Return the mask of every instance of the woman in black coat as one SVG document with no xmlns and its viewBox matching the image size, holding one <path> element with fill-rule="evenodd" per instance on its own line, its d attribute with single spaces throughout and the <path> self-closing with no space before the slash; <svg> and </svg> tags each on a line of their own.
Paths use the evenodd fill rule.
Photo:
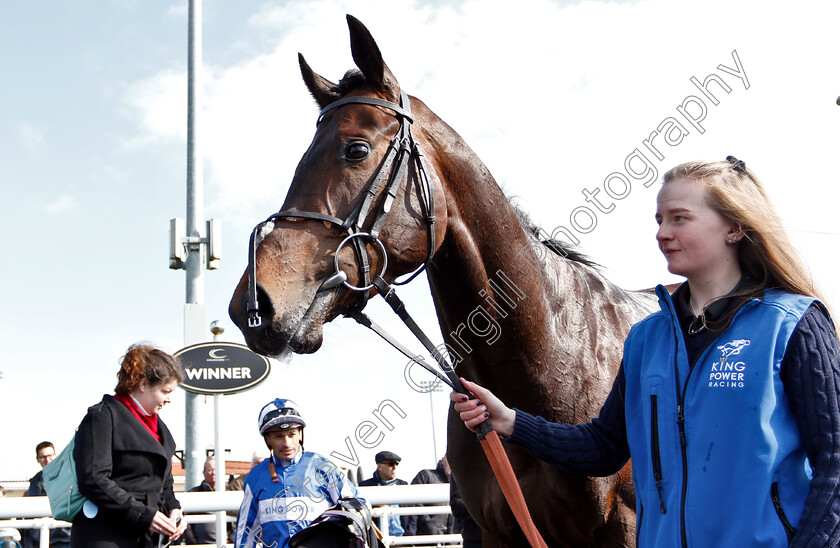
<svg viewBox="0 0 840 548">
<path fill-rule="evenodd" d="M 187 525 L 181 518 L 180 504 L 174 496 L 171 463 L 176 444 L 165 424 L 158 419 L 158 413 L 169 400 L 171 393 L 183 379 L 182 369 L 176 358 L 150 346 L 135 345 L 129 348 L 121 363 L 115 396 L 105 395 L 101 402 L 89 408 L 76 433 L 74 454 L 80 492 L 89 500 L 73 521 L 70 544 L 74 548 L 148 548 L 156 545 L 161 535 L 175 541 L 183 532 Z"/>
</svg>

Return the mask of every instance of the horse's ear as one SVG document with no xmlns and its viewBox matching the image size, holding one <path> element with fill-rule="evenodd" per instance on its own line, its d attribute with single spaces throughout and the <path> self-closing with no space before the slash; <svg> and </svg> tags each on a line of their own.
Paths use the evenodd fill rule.
<svg viewBox="0 0 840 548">
<path fill-rule="evenodd" d="M 303 79 L 309 91 L 321 109 L 339 98 L 340 94 L 336 85 L 323 77 L 314 72 L 305 60 L 301 53 L 298 54 L 300 68 Z"/>
<path fill-rule="evenodd" d="M 369 84 L 379 91 L 389 94 L 391 99 L 399 101 L 400 90 L 398 82 L 384 62 L 380 51 L 373 37 L 366 27 L 356 18 L 348 14 L 347 19 L 350 33 L 352 57 L 357 66 L 365 76 Z"/>
</svg>

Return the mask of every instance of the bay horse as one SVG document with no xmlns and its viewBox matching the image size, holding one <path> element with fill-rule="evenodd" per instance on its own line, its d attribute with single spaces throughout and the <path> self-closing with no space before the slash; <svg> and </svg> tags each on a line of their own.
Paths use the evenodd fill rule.
<svg viewBox="0 0 840 548">
<path fill-rule="evenodd" d="M 651 312 L 655 299 L 650 292 L 626 291 L 609 282 L 590 262 L 555 242 L 541 243 L 540 231 L 522 220 L 482 162 L 455 131 L 433 113 L 421 100 L 406 95 L 386 64 L 372 35 L 358 20 L 348 15 L 352 55 L 358 70 L 348 71 L 337 85 L 315 73 L 299 54 L 303 82 L 322 110 L 313 140 L 300 161 L 281 211 L 259 225 L 251 236 L 251 261 L 233 295 L 228 312 L 252 350 L 264 354 L 313 353 L 321 346 L 323 324 L 360 307 L 376 291 L 369 279 L 378 272 L 388 283 L 425 267 L 447 353 L 458 374 L 488 387 L 509 405 L 557 422 L 580 423 L 594 417 L 608 394 L 620 362 L 623 341 L 631 325 Z M 505 447 L 536 524 L 548 546 L 635 546 L 635 506 L 630 465 L 609 478 L 591 478 L 567 474 L 514 446 Z M 475 437 L 450 409 L 447 454 L 469 512 L 485 532 L 484 547 L 527 546 Z"/>
</svg>

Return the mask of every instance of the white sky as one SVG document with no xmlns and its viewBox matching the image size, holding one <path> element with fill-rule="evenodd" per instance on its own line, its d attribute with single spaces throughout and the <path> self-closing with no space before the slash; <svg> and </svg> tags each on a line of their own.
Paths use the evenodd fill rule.
<svg viewBox="0 0 840 548">
<path fill-rule="evenodd" d="M 421 99 L 462 135 L 487 164 L 499 182 L 547 231 L 569 225 L 570 212 L 586 203 L 581 190 L 599 188 L 668 116 L 681 120 L 689 132 L 677 146 L 659 145 L 665 159 L 654 163 L 659 175 L 679 162 L 737 155 L 762 177 L 795 242 L 836 310 L 840 310 L 837 215 L 840 114 L 836 2 L 620 2 L 478 1 L 378 2 L 305 1 L 267 2 L 204 2 L 205 101 L 201 140 L 205 156 L 205 217 L 223 219 L 224 253 L 220 269 L 205 275 L 208 318 L 228 321 L 224 340 L 243 341 L 227 317 L 227 303 L 245 264 L 250 227 L 280 207 L 295 166 L 312 137 L 317 110 L 300 80 L 296 52 L 302 52 L 315 71 L 336 82 L 352 64 L 344 14 L 349 12 L 367 24 L 403 89 Z M 65 444 L 87 408 L 113 389 L 119 358 L 130 343 L 148 340 L 172 352 L 183 346 L 184 272 L 167 270 L 168 218 L 185 216 L 187 7 L 185 2 L 116 0 L 93 3 L 3 3 L 0 13 L 0 167 L 2 251 L 0 262 L 0 372 L 0 481 L 27 479 L 38 470 L 32 450 L 42 438 Z M 403 379 L 404 358 L 350 320 L 339 320 L 328 327 L 321 351 L 274 365 L 270 378 L 256 390 L 223 398 L 224 434 L 232 458 L 247 460 L 261 442 L 255 426 L 258 409 L 273 396 L 291 397 L 301 404 L 308 420 L 307 449 L 347 454 L 345 441 L 384 399 L 391 399 L 407 414 L 375 449 L 355 446 L 367 475 L 373 471 L 374 452 L 385 448 L 404 456 L 399 476 L 410 481 L 418 469 L 432 466 L 445 447 L 446 393 L 427 395 L 412 392 Z M 656 187 L 636 184 L 624 200 L 598 197 L 615 206 L 580 243 L 624 287 L 637 288 L 672 281 L 655 246 L 653 216 Z M 711 87 L 720 104 L 708 106 L 702 134 L 682 120 L 676 107 L 698 91 L 688 79 L 720 75 L 732 91 Z M 424 280 L 400 291 L 411 313 L 440 340 Z M 183 449 L 183 396 L 161 414 Z M 403 334 L 389 310 L 377 303 L 369 311 L 376 322 Z M 721 65 L 733 68 L 736 50 L 750 85 L 716 68 Z M 203 436 L 212 441 L 212 415 L 208 407 Z M 431 415 L 435 422 L 437 455 L 433 454 Z"/>
</svg>

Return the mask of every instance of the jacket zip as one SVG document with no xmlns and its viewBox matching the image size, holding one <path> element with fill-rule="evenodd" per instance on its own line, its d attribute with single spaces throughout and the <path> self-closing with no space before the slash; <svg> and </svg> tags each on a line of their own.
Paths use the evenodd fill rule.
<svg viewBox="0 0 840 548">
<path fill-rule="evenodd" d="M 685 511 L 688 485 L 687 444 L 685 428 L 684 402 L 690 376 L 696 364 L 704 355 L 707 349 L 715 343 L 734 321 L 735 317 L 741 314 L 742 309 L 748 301 L 742 304 L 716 337 L 707 343 L 698 354 L 696 359 L 689 366 L 689 370 L 684 384 L 680 386 L 678 363 L 679 365 L 678 355 L 680 338 L 683 334 L 669 295 L 669 312 L 674 324 L 674 375 L 676 387 L 677 407 L 677 419 L 682 459 L 683 475 L 681 499 L 680 527 L 681 531 L 681 544 L 683 548 L 688 548 L 685 521 Z"/>
<path fill-rule="evenodd" d="M 789 544 L 796 532 L 796 530 L 789 521 L 780 502 L 778 482 L 777 481 L 772 483 L 771 488 L 771 499 L 776 511 L 778 517 L 785 531 Z"/>
<path fill-rule="evenodd" d="M 685 382 L 680 386 L 678 363 L 678 353 L 681 330 L 678 324 L 675 327 L 675 340 L 674 363 L 675 378 L 677 398 L 677 420 L 679 433 L 683 472 L 682 484 L 680 524 L 681 532 L 681 543 L 683 548 L 688 548 L 685 521 L 685 511 L 687 494 L 688 478 L 687 449 L 687 442 L 685 428 L 684 402 L 690 377 L 695 365 L 704 355 L 706 351 L 717 339 L 717 337 L 708 343 L 699 353 L 694 361 L 689 366 L 689 370 Z"/>
<path fill-rule="evenodd" d="M 680 525 L 681 529 L 681 544 L 683 548 L 687 548 L 687 538 L 685 526 L 685 507 L 687 487 L 687 456 L 684 424 L 683 401 L 684 394 L 680 385 L 678 365 L 679 336 L 680 330 L 678 323 L 675 327 L 674 340 L 675 338 L 674 361 L 674 375 L 676 386 L 677 408 L 677 419 L 680 441 L 682 461 L 683 475 L 681 499 Z"/>
<path fill-rule="evenodd" d="M 658 415 L 657 394 L 651 394 L 651 443 L 652 463 L 654 471 L 654 476 L 656 488 L 658 493 L 661 513 L 666 515 L 666 507 L 664 503 L 662 492 L 662 481 L 663 477 L 662 472 L 658 427 Z"/>
<path fill-rule="evenodd" d="M 705 353 L 709 347 L 713 346 L 720 337 L 718 336 L 707 343 L 698 354 L 696 358 L 689 366 L 689 370 L 684 384 L 680 388 L 678 368 L 678 352 L 675 350 L 674 358 L 675 378 L 677 386 L 678 409 L 677 419 L 679 430 L 683 469 L 683 477 L 681 499 L 681 539 L 683 548 L 687 548 L 687 534 L 685 524 L 685 508 L 686 504 L 688 480 L 687 451 L 687 441 L 685 431 L 684 401 L 691 375 L 694 370 L 696 364 L 704 357 Z M 677 334 L 675 334 L 676 344 L 676 350 L 679 346 L 679 336 L 680 330 L 677 325 Z M 725 332 L 726 328 L 720 332 Z"/>
</svg>

